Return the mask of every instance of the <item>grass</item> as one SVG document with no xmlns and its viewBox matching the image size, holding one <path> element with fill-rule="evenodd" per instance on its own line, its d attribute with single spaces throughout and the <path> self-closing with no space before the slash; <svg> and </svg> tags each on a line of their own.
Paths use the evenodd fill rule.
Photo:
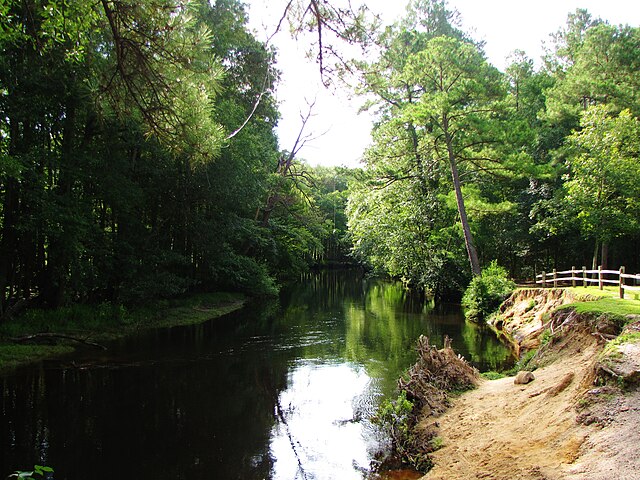
<svg viewBox="0 0 640 480">
<path fill-rule="evenodd" d="M 617 286 L 604 286 L 602 291 L 596 286 L 589 286 L 587 287 L 567 287 L 569 291 L 579 298 L 582 297 L 604 297 L 609 298 L 611 297 L 619 299 L 619 290 Z M 640 300 L 640 291 L 629 291 L 631 290 L 625 292 L 625 300 Z"/>
<path fill-rule="evenodd" d="M 577 313 L 609 318 L 621 327 L 630 321 L 629 315 L 640 315 L 640 300 L 635 300 L 607 297 L 589 301 L 580 301 L 564 305 L 558 309 L 565 309 L 570 308 L 574 309 Z"/>
<path fill-rule="evenodd" d="M 488 380 L 497 380 L 503 378 L 507 376 L 503 373 L 494 371 L 488 371 L 480 374 L 481 376 L 482 377 Z"/>
<path fill-rule="evenodd" d="M 34 363 L 45 359 L 70 353 L 74 351 L 73 346 L 63 345 L 28 345 L 6 344 L 0 346 L 0 370 L 11 370 L 27 363 Z"/>
<path fill-rule="evenodd" d="M 221 316 L 239 308 L 244 304 L 245 298 L 242 294 L 220 293 L 199 294 L 177 299 L 159 301 L 152 305 L 130 309 L 108 303 L 96 305 L 75 305 L 54 310 L 31 309 L 22 316 L 0 325 L 0 370 L 13 369 L 20 365 L 37 362 L 41 360 L 74 351 L 75 346 L 66 342 L 55 345 L 27 345 L 19 344 L 10 339 L 38 333 L 55 333 L 69 335 L 94 342 L 104 342 L 133 335 L 144 330 L 196 324 Z"/>
<path fill-rule="evenodd" d="M 436 451 L 440 449 L 444 446 L 444 441 L 441 437 L 437 436 L 430 440 L 430 444 L 432 451 Z"/>
</svg>

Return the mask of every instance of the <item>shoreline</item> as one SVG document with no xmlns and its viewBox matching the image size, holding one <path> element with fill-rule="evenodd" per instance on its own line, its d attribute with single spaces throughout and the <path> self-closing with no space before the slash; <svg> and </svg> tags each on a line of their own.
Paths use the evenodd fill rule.
<svg viewBox="0 0 640 480">
<path fill-rule="evenodd" d="M 31 319 L 14 320 L 2 326 L 0 337 L 0 375 L 5 375 L 19 368 L 61 356 L 71 354 L 81 348 L 106 348 L 100 344 L 124 338 L 130 337 L 149 330 L 200 324 L 223 316 L 240 309 L 247 304 L 248 297 L 239 293 L 216 292 L 209 294 L 199 294 L 169 301 L 159 301 L 156 305 L 136 308 L 124 313 L 120 312 L 115 318 L 101 318 L 84 327 L 73 320 L 65 320 L 57 324 L 52 322 L 60 312 L 44 312 L 37 320 Z M 95 316 L 99 317 L 99 306 L 88 307 L 95 310 Z"/>
</svg>

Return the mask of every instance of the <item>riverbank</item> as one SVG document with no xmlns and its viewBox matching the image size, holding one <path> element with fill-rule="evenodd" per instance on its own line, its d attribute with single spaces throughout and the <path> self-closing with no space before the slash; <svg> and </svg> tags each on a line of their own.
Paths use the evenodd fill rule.
<svg viewBox="0 0 640 480">
<path fill-rule="evenodd" d="M 437 425 L 438 450 L 429 454 L 434 466 L 423 480 L 510 479 L 530 480 L 627 479 L 636 478 L 640 465 L 640 456 L 635 448 L 640 440 L 640 304 L 637 300 L 623 301 L 608 298 L 577 302 L 571 292 L 531 290 L 515 292 L 494 322 L 528 361 L 526 368 L 533 371 L 534 380 L 527 384 L 515 384 L 513 377 L 480 381 L 478 388 L 453 399 L 451 408 L 437 418 L 422 419 L 422 424 Z"/>
<path fill-rule="evenodd" d="M 137 334 L 144 330 L 196 324 L 227 314 L 242 307 L 246 301 L 246 297 L 238 293 L 217 292 L 213 293 L 192 295 L 184 298 L 160 301 L 151 306 L 140 307 L 128 310 L 123 307 L 104 304 L 93 306 L 76 306 L 53 311 L 35 310 L 0 326 L 0 374 L 18 367 L 61 355 L 71 353 L 78 348 L 104 348 L 103 343 Z"/>
</svg>

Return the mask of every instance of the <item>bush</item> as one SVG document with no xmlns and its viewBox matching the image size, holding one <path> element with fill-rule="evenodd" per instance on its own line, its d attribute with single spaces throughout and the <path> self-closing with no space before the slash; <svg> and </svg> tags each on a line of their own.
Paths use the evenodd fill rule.
<svg viewBox="0 0 640 480">
<path fill-rule="evenodd" d="M 474 277 L 465 292 L 462 301 L 465 311 L 465 316 L 469 319 L 475 321 L 480 321 L 496 310 L 499 306 L 515 288 L 515 283 L 508 278 L 506 270 L 502 267 L 494 260 L 485 268 L 480 276 Z"/>
</svg>

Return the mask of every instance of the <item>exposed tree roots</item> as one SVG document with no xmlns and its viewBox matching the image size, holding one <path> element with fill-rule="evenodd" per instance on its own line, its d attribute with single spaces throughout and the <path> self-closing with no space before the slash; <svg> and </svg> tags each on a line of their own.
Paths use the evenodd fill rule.
<svg viewBox="0 0 640 480">
<path fill-rule="evenodd" d="M 394 453 L 403 463 L 408 463 L 420 471 L 427 471 L 432 465 L 429 454 L 439 447 L 435 440 L 437 423 L 435 418 L 443 413 L 449 405 L 448 396 L 454 392 L 459 392 L 473 388 L 477 385 L 479 374 L 463 357 L 455 353 L 451 346 L 451 339 L 445 336 L 444 347 L 439 350 L 434 346 L 430 345 L 428 337 L 422 336 L 417 341 L 418 360 L 409 370 L 406 377 L 399 380 L 398 385 L 401 392 L 405 392 L 407 399 L 414 404 L 407 426 L 406 433 L 402 439 L 394 439 Z"/>
</svg>

